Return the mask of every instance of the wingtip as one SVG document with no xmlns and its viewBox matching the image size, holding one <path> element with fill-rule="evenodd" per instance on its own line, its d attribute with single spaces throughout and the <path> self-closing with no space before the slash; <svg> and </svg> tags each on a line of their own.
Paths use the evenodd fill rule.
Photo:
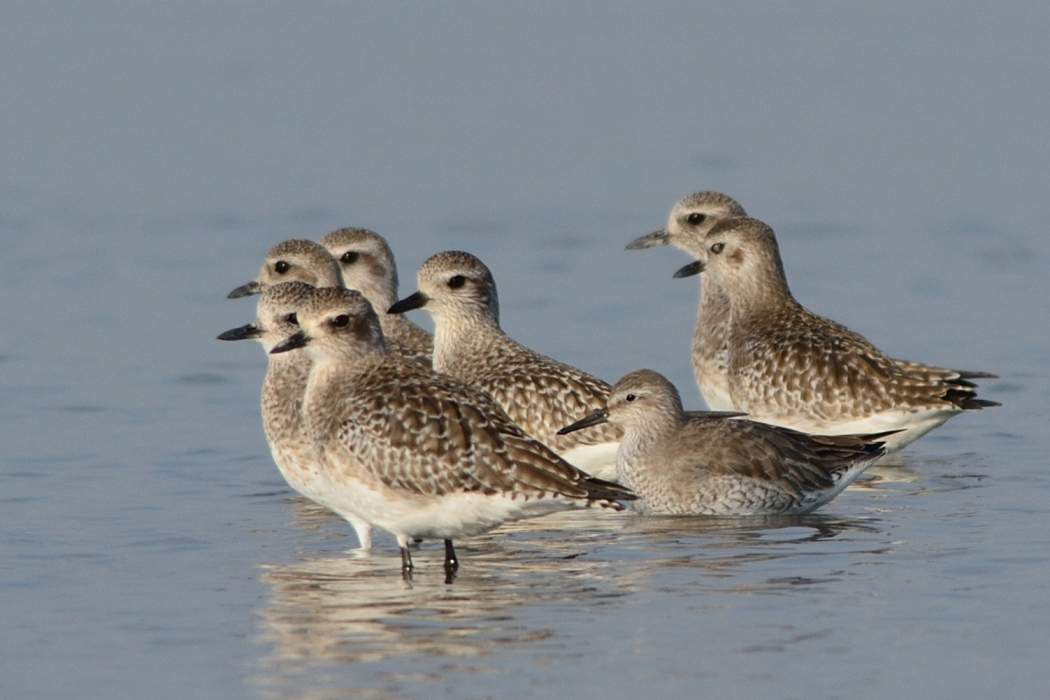
<svg viewBox="0 0 1050 700">
<path fill-rule="evenodd" d="M 624 506 L 617 501 L 633 501 L 638 499 L 637 495 L 626 486 L 594 477 L 587 476 L 581 484 L 586 490 L 588 500 L 598 502 L 604 507 L 612 507 L 618 510 L 622 510 Z"/>
<path fill-rule="evenodd" d="M 971 390 L 955 388 L 946 392 L 942 397 L 945 400 L 964 410 L 977 410 L 990 407 L 1001 406 L 999 402 L 978 398 L 975 392 Z"/>
</svg>

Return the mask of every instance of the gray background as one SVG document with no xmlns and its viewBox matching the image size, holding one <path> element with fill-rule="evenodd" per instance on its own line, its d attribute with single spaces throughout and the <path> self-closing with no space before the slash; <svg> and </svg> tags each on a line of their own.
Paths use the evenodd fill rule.
<svg viewBox="0 0 1050 700">
<path fill-rule="evenodd" d="M 1048 358 L 1050 7 L 1043 3 L 654 3 L 111 3 L 0 3 L 0 101 L 0 325 L 0 695 L 7 697 L 604 697 L 612 695 L 813 698 L 1038 696 L 1048 685 Z M 272 465 L 259 424 L 258 393 L 266 361 L 257 345 L 217 343 L 215 334 L 254 318 L 253 302 L 224 300 L 225 292 L 252 278 L 273 243 L 351 225 L 372 227 L 391 240 L 408 295 L 420 262 L 441 249 L 467 249 L 487 261 L 499 284 L 505 328 L 515 339 L 610 380 L 643 365 L 663 372 L 700 408 L 688 358 L 697 283 L 669 277 L 688 258 L 673 249 L 624 253 L 628 240 L 662 226 L 674 201 L 697 189 L 725 190 L 777 231 L 793 291 L 809 308 L 851 326 L 894 356 L 999 373 L 981 391 L 1004 407 L 957 418 L 900 454 L 816 516 L 751 523 L 565 515 L 519 524 L 462 544 L 463 574 L 452 588 L 440 584 L 439 547 L 425 546 L 414 589 L 401 586 L 393 540 L 381 535 L 372 559 L 353 558 L 350 526 L 295 499 Z"/>
</svg>

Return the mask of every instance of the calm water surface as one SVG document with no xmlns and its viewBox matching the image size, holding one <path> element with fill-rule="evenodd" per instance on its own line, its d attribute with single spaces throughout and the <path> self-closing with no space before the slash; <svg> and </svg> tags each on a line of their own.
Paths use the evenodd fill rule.
<svg viewBox="0 0 1050 700">
<path fill-rule="evenodd" d="M 651 7 L 550 3 L 524 5 L 344 3 L 2 4 L 1 11 L 0 247 L 7 265 L 0 282 L 0 611 L 0 697 L 300 698 L 698 696 L 730 698 L 1040 697 L 1050 681 L 1050 615 L 1049 246 L 1050 8 L 1034 1 L 989 9 L 978 2 L 926 10 L 901 2 L 869 7 L 807 1 L 789 9 L 672 2 Z M 793 290 L 804 304 L 859 331 L 896 356 L 1000 374 L 980 389 L 1004 407 L 958 418 L 891 459 L 817 515 L 756 521 L 647 518 L 586 512 L 515 524 L 461 544 L 462 574 L 452 587 L 442 584 L 440 545 L 425 543 L 412 587 L 400 580 L 395 542 L 381 535 L 374 555 L 359 558 L 350 526 L 294 496 L 271 463 L 259 421 L 258 396 L 266 360 L 256 344 L 219 344 L 214 335 L 254 318 L 254 302 L 223 297 L 255 274 L 271 244 L 351 225 L 370 226 L 391 239 L 409 294 L 420 262 L 441 249 L 469 249 L 489 264 L 499 284 L 505 329 L 522 342 L 611 380 L 642 366 L 666 373 L 698 408 L 688 355 L 697 282 L 670 279 L 687 258 L 674 249 L 624 253 L 628 240 L 661 226 L 676 199 L 703 188 L 725 190 L 777 230 Z"/>
</svg>

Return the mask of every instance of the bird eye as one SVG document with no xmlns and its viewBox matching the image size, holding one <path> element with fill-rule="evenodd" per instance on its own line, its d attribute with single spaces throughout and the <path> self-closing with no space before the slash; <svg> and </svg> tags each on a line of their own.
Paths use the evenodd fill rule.
<svg viewBox="0 0 1050 700">
<path fill-rule="evenodd" d="M 344 327 L 348 325 L 350 321 L 350 317 L 345 314 L 341 314 L 333 319 L 332 324 L 336 327 Z"/>
<path fill-rule="evenodd" d="M 347 251 L 340 258 L 342 262 L 346 263 L 351 264 L 357 261 L 359 257 L 359 253 L 355 251 Z"/>
<path fill-rule="evenodd" d="M 291 266 L 288 262 L 282 260 L 277 262 L 274 266 L 274 270 L 279 274 L 284 274 L 288 272 Z"/>
<path fill-rule="evenodd" d="M 702 223 L 706 220 L 707 216 L 704 214 L 695 212 L 688 215 L 687 219 L 688 223 L 694 225 L 698 225 Z"/>
<path fill-rule="evenodd" d="M 459 275 L 455 275 L 449 279 L 447 283 L 450 288 L 455 289 L 461 288 L 465 284 L 466 280 L 465 276 Z"/>
<path fill-rule="evenodd" d="M 636 398 L 636 395 L 632 393 L 633 394 L 627 394 L 625 398 L 625 400 L 629 402 L 633 402 Z"/>
<path fill-rule="evenodd" d="M 714 244 L 710 247 L 710 251 L 715 254 L 719 254 L 723 251 L 725 246 L 724 242 L 719 242 Z"/>
<path fill-rule="evenodd" d="M 294 312 L 288 314 L 284 317 L 284 321 L 287 323 L 298 326 L 297 314 Z"/>
</svg>

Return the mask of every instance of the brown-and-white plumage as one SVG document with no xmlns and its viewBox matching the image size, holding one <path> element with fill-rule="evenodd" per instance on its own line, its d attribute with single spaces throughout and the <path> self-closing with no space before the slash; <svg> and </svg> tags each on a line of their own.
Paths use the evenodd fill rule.
<svg viewBox="0 0 1050 700">
<path fill-rule="evenodd" d="M 907 373 L 898 363 L 850 329 L 806 310 L 790 295 L 775 236 L 771 228 L 756 219 L 730 218 L 719 223 L 705 236 L 706 258 L 683 268 L 678 274 L 704 273 L 715 276 L 731 302 L 728 341 L 728 380 L 732 405 L 753 419 L 816 434 L 872 433 L 894 430 L 902 431 L 887 438 L 888 451 L 899 449 L 960 412 L 999 404 L 975 398 L 975 391 L 955 383 Z"/>
<path fill-rule="evenodd" d="M 297 315 L 302 330 L 272 350 L 275 354 L 305 347 L 313 362 L 302 406 L 306 425 L 330 485 L 329 503 L 338 513 L 355 516 L 395 535 L 401 549 L 404 572 L 412 571 L 408 545 L 412 538 L 438 538 L 446 541 L 446 572 L 450 578 L 458 566 L 451 540 L 478 534 L 504 522 L 594 503 L 620 509 L 616 501 L 634 498 L 627 489 L 588 476 L 524 433 L 489 395 L 388 351 L 377 318 L 367 300 L 357 291 L 328 288 L 316 290 Z"/>
<path fill-rule="evenodd" d="M 324 246 L 306 239 L 290 239 L 277 244 L 267 253 L 262 269 L 255 279 L 231 291 L 227 298 L 237 298 L 262 293 L 268 287 L 282 282 L 297 281 L 303 282 L 315 287 L 340 287 L 344 285 L 339 265 Z"/>
<path fill-rule="evenodd" d="M 433 340 L 429 333 L 401 315 L 391 315 L 384 312 L 398 300 L 398 274 L 393 254 L 388 243 L 383 237 L 371 230 L 362 228 L 343 228 L 328 233 L 320 242 L 339 263 L 346 288 L 360 290 L 377 311 L 385 338 L 419 355 L 429 358 L 433 350 Z"/>
<path fill-rule="evenodd" d="M 625 375 L 613 387 L 607 407 L 563 429 L 571 432 L 607 421 L 621 426 L 625 432 L 616 461 L 621 483 L 630 487 L 639 498 L 631 506 L 643 514 L 732 516 L 807 513 L 830 501 L 885 452 L 881 435 L 837 436 L 814 436 L 781 427 L 713 414 L 685 414 L 676 388 L 663 376 L 651 370 L 638 370 Z"/>
<path fill-rule="evenodd" d="M 729 303 L 727 294 L 713 275 L 702 275 L 700 282 L 700 299 L 693 339 L 692 358 L 695 377 L 702 396 L 711 410 L 730 410 L 734 409 L 728 388 L 728 345 Z M 737 201 L 722 193 L 701 190 L 678 201 L 672 209 L 666 227 L 636 239 L 627 245 L 628 250 L 648 248 L 660 245 L 671 245 L 702 261 L 706 259 L 705 238 L 712 228 L 723 219 L 746 216 L 744 209 Z M 946 383 L 962 387 L 975 387 L 971 379 L 995 377 L 988 373 L 948 369 L 912 361 L 894 359 L 903 371 L 928 381 Z"/>
<path fill-rule="evenodd" d="M 480 260 L 469 253 L 451 251 L 437 254 L 426 261 L 418 272 L 418 291 L 390 308 L 391 314 L 421 307 L 433 316 L 435 324 L 433 364 L 435 369 L 490 394 L 526 432 L 578 467 L 600 478 L 615 478 L 615 452 L 622 433 L 618 427 L 607 425 L 593 431 L 571 435 L 558 435 L 558 430 L 580 415 L 596 410 L 603 405 L 610 387 L 607 383 L 580 370 L 531 350 L 510 338 L 500 327 L 497 290 L 492 274 Z"/>
<path fill-rule="evenodd" d="M 713 277 L 705 275 L 700 279 L 700 297 L 692 347 L 692 359 L 695 378 L 701 394 L 709 409 L 717 411 L 734 409 L 729 394 L 727 376 L 727 343 L 729 308 L 728 297 Z M 704 238 L 712 227 L 720 221 L 731 217 L 746 216 L 743 207 L 729 196 L 714 191 L 702 191 L 691 194 L 676 203 L 671 212 L 666 227 L 636 239 L 627 245 L 628 250 L 647 248 L 659 245 L 671 245 L 684 251 L 696 259 L 704 259 Z"/>
<path fill-rule="evenodd" d="M 340 263 L 327 248 L 319 243 L 304 239 L 291 239 L 278 244 L 269 251 L 259 274 L 254 280 L 231 291 L 228 297 L 235 298 L 261 293 L 271 286 L 282 282 L 299 281 L 315 287 L 346 287 Z M 428 346 L 409 336 L 409 344 L 400 343 L 399 336 L 388 340 L 388 347 L 394 352 L 414 361 L 430 365 L 430 351 Z"/>
<path fill-rule="evenodd" d="M 274 460 L 288 484 L 305 497 L 327 506 L 328 484 L 314 450 L 313 444 L 306 432 L 302 412 L 302 401 L 311 364 L 309 357 L 304 353 L 269 354 L 272 348 L 299 331 L 297 311 L 315 289 L 303 282 L 288 282 L 269 286 L 262 294 L 258 303 L 257 317 L 254 322 L 225 332 L 217 337 L 222 340 L 256 339 L 267 353 L 268 366 L 262 389 L 261 412 L 265 435 Z M 355 517 L 351 520 L 363 551 L 371 547 L 371 526 L 363 520 Z"/>
</svg>

